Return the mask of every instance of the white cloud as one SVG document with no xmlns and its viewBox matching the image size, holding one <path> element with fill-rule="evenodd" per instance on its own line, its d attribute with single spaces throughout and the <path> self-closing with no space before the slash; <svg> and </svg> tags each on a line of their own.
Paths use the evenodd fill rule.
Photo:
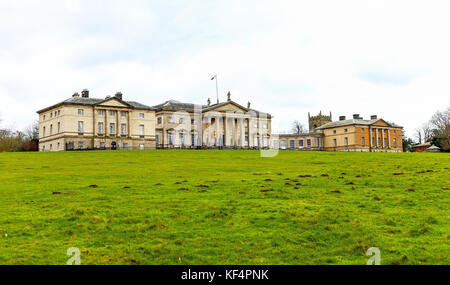
<svg viewBox="0 0 450 285">
<path fill-rule="evenodd" d="M 274 117 L 274 130 L 288 130 L 292 120 L 297 119 L 307 123 L 307 112 L 315 113 L 332 111 L 334 117 L 358 113 L 365 117 L 375 114 L 404 126 L 408 134 L 428 119 L 435 110 L 445 108 L 450 102 L 448 83 L 450 58 L 450 41 L 446 35 L 450 20 L 446 14 L 450 5 L 443 1 L 369 1 L 173 1 L 168 3 L 157 1 L 6 1 L 0 3 L 0 96 L 1 100 L 0 111 L 6 123 L 24 127 L 37 118 L 36 110 L 68 98 L 74 92 L 89 87 L 92 96 L 103 97 L 120 90 L 124 93 L 125 98 L 152 105 L 171 99 L 204 103 L 208 97 L 215 98 L 215 84 L 209 80 L 214 73 L 218 73 L 222 101 L 229 89 L 232 93 L 232 98 L 245 105 L 247 101 L 252 101 L 252 107 L 270 112 Z M 20 114 L 10 111 L 20 106 Z"/>
</svg>

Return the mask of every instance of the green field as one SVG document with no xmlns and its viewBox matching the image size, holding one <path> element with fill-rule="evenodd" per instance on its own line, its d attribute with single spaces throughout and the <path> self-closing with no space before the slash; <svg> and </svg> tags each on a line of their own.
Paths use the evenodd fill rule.
<svg viewBox="0 0 450 285">
<path fill-rule="evenodd" d="M 161 150 L 157 151 L 122 151 L 31 153 L 0 153 L 0 264 L 65 264 L 68 258 L 66 252 L 69 247 L 78 247 L 81 251 L 81 264 L 360 264 L 366 264 L 368 257 L 364 254 L 369 247 L 381 248 L 381 264 L 450 264 L 450 173 L 450 155 L 429 153 L 374 153 L 282 152 L 275 158 L 261 158 L 258 151 L 199 151 Z"/>
</svg>

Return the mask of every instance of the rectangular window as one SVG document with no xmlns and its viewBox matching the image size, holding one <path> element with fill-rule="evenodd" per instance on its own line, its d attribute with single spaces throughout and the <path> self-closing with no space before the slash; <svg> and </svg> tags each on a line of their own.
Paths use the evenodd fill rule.
<svg viewBox="0 0 450 285">
<path fill-rule="evenodd" d="M 127 143 L 123 143 L 123 149 L 127 149 L 128 148 L 128 144 Z"/>
<path fill-rule="evenodd" d="M 345 141 L 345 146 L 348 147 L 348 139 L 346 136 Z"/>
<path fill-rule="evenodd" d="M 344 132 L 348 132 L 348 129 L 344 129 Z"/>
<path fill-rule="evenodd" d="M 365 145 L 365 139 L 363 136 L 362 138 L 361 141 L 362 139 L 361 144 L 363 148 Z"/>
<path fill-rule="evenodd" d="M 50 128 L 50 135 L 54 134 L 53 133 L 53 126 L 51 123 Z"/>
<path fill-rule="evenodd" d="M 337 140 L 335 139 L 333 139 L 334 146 L 336 149 L 337 145 Z"/>
<path fill-rule="evenodd" d="M 191 124 L 195 125 L 193 124 L 195 124 L 195 119 L 191 119 Z"/>
<path fill-rule="evenodd" d="M 60 132 L 60 124 L 61 126 L 60 122 L 58 122 L 57 126 L 57 130 L 59 134 Z"/>
<path fill-rule="evenodd" d="M 121 124 L 121 135 L 126 135 L 127 131 L 126 124 Z"/>
<path fill-rule="evenodd" d="M 333 134 L 336 134 L 336 130 L 333 130 Z"/>
<path fill-rule="evenodd" d="M 44 121 L 46 119 L 46 115 L 44 115 L 43 118 Z"/>
<path fill-rule="evenodd" d="M 144 150 L 145 148 L 144 144 L 140 144 L 139 147 L 140 150 Z"/>
<path fill-rule="evenodd" d="M 57 145 L 57 149 L 60 149 L 60 143 L 58 141 Z"/>
<path fill-rule="evenodd" d="M 84 133 L 84 122 L 82 121 L 78 121 L 78 133 L 80 134 Z"/>
<path fill-rule="evenodd" d="M 320 139 L 318 136 L 316 139 L 316 146 L 319 147 L 320 147 Z"/>
<path fill-rule="evenodd" d="M 393 142 L 394 148 L 397 148 L 397 141 L 394 137 Z"/>
<path fill-rule="evenodd" d="M 100 148 L 105 148 L 105 143 L 104 142 L 100 142 Z"/>
<path fill-rule="evenodd" d="M 60 110 L 58 110 L 58 117 L 60 114 Z"/>
<path fill-rule="evenodd" d="M 248 127 L 248 120 L 244 120 L 244 127 Z"/>
<path fill-rule="evenodd" d="M 159 135 L 155 135 L 155 141 L 158 146 L 159 143 Z"/>
<path fill-rule="evenodd" d="M 195 134 L 191 134 L 191 145 L 194 146 L 195 146 Z"/>
<path fill-rule="evenodd" d="M 393 130 L 393 133 L 396 134 L 396 130 Z"/>
<path fill-rule="evenodd" d="M 179 124 L 184 124 L 185 121 L 184 118 L 180 118 L 179 120 Z"/>
<path fill-rule="evenodd" d="M 364 132 L 366 130 L 363 128 L 361 128 L 361 132 Z"/>
<path fill-rule="evenodd" d="M 144 125 L 139 125 L 139 132 L 140 136 L 144 136 Z"/>
<path fill-rule="evenodd" d="M 102 122 L 98 122 L 98 134 L 104 134 L 104 123 Z"/>
<path fill-rule="evenodd" d="M 281 149 L 286 149 L 286 141 L 282 141 L 281 144 Z"/>
<path fill-rule="evenodd" d="M 381 140 L 382 139 L 378 138 L 378 146 L 382 145 L 381 144 Z"/>
<path fill-rule="evenodd" d="M 54 117 L 53 116 L 53 113 L 50 113 L 50 118 Z"/>
<path fill-rule="evenodd" d="M 294 140 L 290 140 L 289 144 L 290 142 L 290 147 L 292 150 L 295 146 L 295 141 Z"/>
<path fill-rule="evenodd" d="M 43 136 L 47 135 L 45 134 L 46 130 L 45 126 L 44 128 L 43 126 Z"/>
<path fill-rule="evenodd" d="M 110 123 L 110 134 L 115 134 L 116 133 L 115 128 L 115 123 Z"/>
<path fill-rule="evenodd" d="M 384 146 L 387 146 L 387 138 L 384 138 Z"/>
<path fill-rule="evenodd" d="M 140 113 L 139 116 L 139 118 L 143 119 L 144 117 L 144 113 Z"/>
<path fill-rule="evenodd" d="M 102 110 L 98 110 L 98 116 L 103 116 L 104 115 L 104 111 Z"/>
<path fill-rule="evenodd" d="M 311 139 L 307 139 L 307 147 L 310 148 L 311 146 Z"/>
<path fill-rule="evenodd" d="M 263 129 L 267 129 L 268 128 L 268 124 L 266 123 L 263 124 Z"/>
<path fill-rule="evenodd" d="M 174 123 L 174 120 L 172 116 L 169 116 L 168 119 L 168 123 Z"/>
<path fill-rule="evenodd" d="M 124 118 L 125 118 L 127 113 L 125 111 L 121 111 L 121 117 Z"/>
<path fill-rule="evenodd" d="M 304 141 L 303 140 L 299 140 L 298 143 L 299 147 L 303 147 L 304 145 Z"/>
<path fill-rule="evenodd" d="M 50 150 L 52 150 L 52 144 L 50 144 Z"/>
<path fill-rule="evenodd" d="M 375 143 L 375 139 L 376 138 L 372 137 L 372 144 L 374 147 Z"/>
<path fill-rule="evenodd" d="M 157 123 L 158 125 L 162 124 L 162 117 L 158 117 L 157 119 Z"/>
<path fill-rule="evenodd" d="M 78 149 L 83 149 L 84 143 L 82 142 L 78 142 Z"/>
<path fill-rule="evenodd" d="M 115 116 L 115 111 L 110 111 L 109 114 L 111 116 Z"/>
<path fill-rule="evenodd" d="M 254 146 L 257 147 L 259 146 L 258 138 L 255 134 L 254 139 Z"/>
<path fill-rule="evenodd" d="M 173 145 L 173 133 L 169 133 L 168 135 L 169 145 Z"/>
<path fill-rule="evenodd" d="M 84 110 L 82 109 L 78 109 L 78 115 L 84 115 Z"/>
<path fill-rule="evenodd" d="M 181 133 L 179 134 L 180 138 L 180 142 L 183 147 L 185 144 L 185 138 L 184 133 Z"/>
<path fill-rule="evenodd" d="M 258 128 L 258 122 L 255 122 L 254 124 L 254 128 Z"/>
</svg>

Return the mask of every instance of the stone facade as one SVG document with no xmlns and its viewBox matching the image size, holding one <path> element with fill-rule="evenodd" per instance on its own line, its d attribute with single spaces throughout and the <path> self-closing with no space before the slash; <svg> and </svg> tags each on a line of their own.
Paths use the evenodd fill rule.
<svg viewBox="0 0 450 285">
<path fill-rule="evenodd" d="M 354 114 L 353 119 L 347 120 L 341 116 L 339 121 L 328 123 L 317 128 L 316 131 L 322 133 L 324 138 L 324 144 L 323 149 L 329 151 L 345 151 L 378 152 L 402 152 L 402 127 L 379 118 L 372 116 L 370 120 L 363 120 L 358 114 Z"/>
<path fill-rule="evenodd" d="M 154 106 L 156 113 L 156 143 L 159 148 L 259 148 L 261 147 L 269 148 L 271 144 L 270 138 L 271 130 L 271 115 L 250 108 L 250 104 L 245 107 L 231 100 L 229 94 L 228 101 L 211 105 L 209 99 L 207 105 L 197 105 L 190 103 L 182 103 L 177 101 L 171 100 L 159 105 Z"/>
<path fill-rule="evenodd" d="M 134 149 L 155 148 L 155 110 L 148 106 L 132 101 L 123 101 L 121 93 L 101 99 L 89 98 L 88 90 L 83 90 L 81 97 L 76 93 L 70 98 L 62 102 L 39 111 L 39 151 L 57 151 L 79 149 Z"/>
</svg>

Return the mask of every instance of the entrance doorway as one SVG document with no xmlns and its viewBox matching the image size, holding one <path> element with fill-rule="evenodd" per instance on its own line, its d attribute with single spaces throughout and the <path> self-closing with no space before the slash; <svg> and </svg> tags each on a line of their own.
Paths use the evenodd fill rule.
<svg viewBox="0 0 450 285">
<path fill-rule="evenodd" d="M 116 150 L 117 149 L 117 145 L 116 142 L 112 142 L 111 144 L 111 148 L 112 150 Z"/>
</svg>

